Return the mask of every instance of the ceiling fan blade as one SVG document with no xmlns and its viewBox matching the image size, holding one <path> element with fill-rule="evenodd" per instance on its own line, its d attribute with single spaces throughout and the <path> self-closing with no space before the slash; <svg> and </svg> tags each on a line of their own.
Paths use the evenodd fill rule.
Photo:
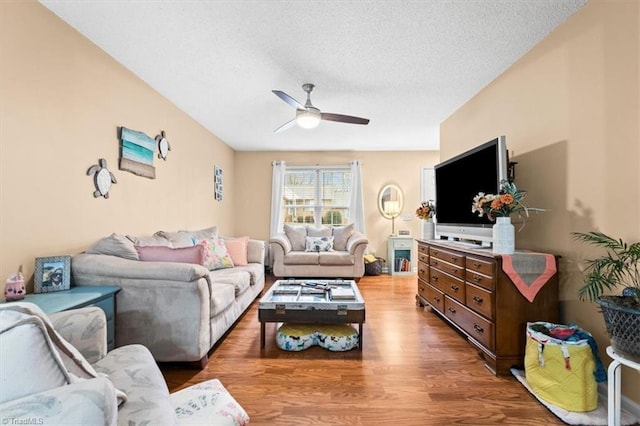
<svg viewBox="0 0 640 426">
<path fill-rule="evenodd" d="M 327 113 L 321 113 L 321 119 L 326 120 L 346 123 L 355 124 L 367 125 L 370 120 L 368 119 L 358 117 L 339 114 Z"/>
<path fill-rule="evenodd" d="M 286 93 L 278 90 L 272 90 L 273 93 L 288 104 L 297 109 L 305 109 L 305 106 Z"/>
<path fill-rule="evenodd" d="M 296 120 L 295 118 L 285 123 L 276 129 L 275 128 L 274 133 L 280 133 L 292 127 L 296 124 Z"/>
</svg>

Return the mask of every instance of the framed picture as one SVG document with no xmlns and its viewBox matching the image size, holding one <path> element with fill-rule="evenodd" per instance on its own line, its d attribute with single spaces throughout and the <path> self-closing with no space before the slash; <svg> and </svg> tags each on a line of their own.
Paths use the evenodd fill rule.
<svg viewBox="0 0 640 426">
<path fill-rule="evenodd" d="M 214 185 L 215 199 L 218 201 L 222 201 L 223 189 L 223 178 L 222 169 L 217 166 L 215 166 L 214 171 Z"/>
<path fill-rule="evenodd" d="M 71 261 L 71 256 L 58 256 L 54 257 L 38 257 L 35 262 L 34 285 L 34 293 L 43 293 L 52 292 L 70 289 Z"/>
</svg>

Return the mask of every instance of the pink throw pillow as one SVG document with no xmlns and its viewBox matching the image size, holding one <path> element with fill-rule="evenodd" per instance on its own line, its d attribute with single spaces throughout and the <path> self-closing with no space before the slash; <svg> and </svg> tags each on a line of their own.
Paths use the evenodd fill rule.
<svg viewBox="0 0 640 426">
<path fill-rule="evenodd" d="M 204 247 L 200 245 L 181 248 L 172 248 L 164 246 L 135 246 L 135 248 L 141 261 L 174 262 L 204 265 Z"/>
<path fill-rule="evenodd" d="M 228 252 L 235 266 L 241 266 L 248 265 L 248 254 L 247 256 L 248 248 L 249 236 L 243 236 L 245 237 L 231 238 L 224 238 L 224 242 Z"/>
</svg>

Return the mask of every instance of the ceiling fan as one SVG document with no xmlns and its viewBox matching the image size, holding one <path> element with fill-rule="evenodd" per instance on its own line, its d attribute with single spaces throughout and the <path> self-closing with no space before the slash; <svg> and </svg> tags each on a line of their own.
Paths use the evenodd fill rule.
<svg viewBox="0 0 640 426">
<path fill-rule="evenodd" d="M 313 106 L 310 99 L 310 95 L 315 86 L 313 84 L 307 83 L 302 85 L 303 90 L 307 93 L 307 99 L 304 105 L 286 93 L 278 90 L 272 90 L 273 93 L 285 102 L 296 109 L 296 114 L 295 118 L 287 122 L 275 129 L 274 133 L 279 133 L 290 128 L 296 124 L 301 127 L 308 129 L 318 127 L 320 120 L 324 120 L 355 124 L 368 125 L 369 119 L 346 115 L 322 112 L 317 108 Z"/>
</svg>

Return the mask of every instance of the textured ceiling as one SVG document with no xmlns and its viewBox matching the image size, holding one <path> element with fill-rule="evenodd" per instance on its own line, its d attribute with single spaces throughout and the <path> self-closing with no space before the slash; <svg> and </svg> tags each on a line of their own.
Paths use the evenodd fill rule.
<svg viewBox="0 0 640 426">
<path fill-rule="evenodd" d="M 43 4 L 119 62 L 236 150 L 439 150 L 439 124 L 522 56 L 587 2 L 582 0 L 287 1 L 141 1 L 103 0 L 99 1 L 45 0 Z M 305 98 L 301 85 L 308 82 L 316 84 L 311 102 L 322 111 L 370 118 L 368 126 L 323 121 L 318 128 L 307 130 L 295 127 L 275 135 L 273 130 L 294 117 L 295 110 L 271 93 L 272 89 L 282 90 L 304 104 Z"/>
</svg>

